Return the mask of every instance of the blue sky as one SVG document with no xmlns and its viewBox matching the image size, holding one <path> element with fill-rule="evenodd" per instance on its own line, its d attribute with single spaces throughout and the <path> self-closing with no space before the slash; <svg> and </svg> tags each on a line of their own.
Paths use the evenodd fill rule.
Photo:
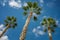
<svg viewBox="0 0 60 40">
<path fill-rule="evenodd" d="M 27 16 L 26 17 L 23 15 L 23 12 L 24 10 L 22 9 L 22 6 L 26 5 L 26 2 L 31 1 L 31 2 L 35 2 L 35 1 L 38 2 L 39 6 L 42 7 L 41 15 L 37 16 L 38 17 L 38 21 L 35 22 L 32 17 L 31 21 L 30 22 L 26 36 L 25 40 L 49 40 L 48 33 L 45 33 L 41 31 L 42 29 L 41 29 L 42 27 L 41 26 L 40 23 L 44 17 L 51 17 L 53 18 L 56 19 L 57 22 L 58 22 L 58 27 L 55 29 L 55 33 L 52 33 L 53 40 L 60 40 L 60 0 L 0 0 L 0 25 L 2 24 L 5 24 L 4 21 L 6 19 L 7 16 L 15 16 L 17 18 L 17 23 L 18 24 L 17 27 L 14 29 L 11 28 L 7 30 L 7 32 L 5 34 L 8 37 L 8 40 L 19 40 L 20 34 L 22 32 L 22 28 L 23 28 L 25 22 L 27 17 Z M 0 40 L 4 40 L 4 39 L 0 39 Z M 34 29 L 36 32 L 34 32 Z M 38 32 L 40 32 L 39 34 Z M 1 27 L 1 26 L 0 26 Z M 5 27 L 5 26 L 4 27 Z M 4 38 L 4 37 L 3 37 Z"/>
</svg>

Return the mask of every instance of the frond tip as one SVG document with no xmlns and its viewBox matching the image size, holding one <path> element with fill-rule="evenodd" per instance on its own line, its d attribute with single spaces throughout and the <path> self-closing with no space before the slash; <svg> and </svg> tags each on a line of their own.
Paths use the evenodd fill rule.
<svg viewBox="0 0 60 40">
<path fill-rule="evenodd" d="M 27 2 L 28 6 L 31 8 L 33 4 L 31 3 L 33 2 Z"/>
<path fill-rule="evenodd" d="M 25 16 L 28 14 L 25 10 L 23 14 Z"/>
<path fill-rule="evenodd" d="M 38 6 L 37 2 L 34 2 L 33 4 L 33 8 L 37 8 Z"/>
<path fill-rule="evenodd" d="M 29 8 L 28 6 L 23 6 L 23 8 L 26 12 Z"/>
<path fill-rule="evenodd" d="M 37 22 L 37 17 L 36 16 L 33 17 L 35 22 L 36 20 Z"/>
</svg>

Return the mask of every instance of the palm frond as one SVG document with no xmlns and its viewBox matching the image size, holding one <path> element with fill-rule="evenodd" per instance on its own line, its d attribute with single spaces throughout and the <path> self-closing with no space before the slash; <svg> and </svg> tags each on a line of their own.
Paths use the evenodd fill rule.
<svg viewBox="0 0 60 40">
<path fill-rule="evenodd" d="M 55 32 L 54 29 L 51 29 L 51 32 Z"/>
<path fill-rule="evenodd" d="M 58 24 L 53 24 L 53 28 L 54 26 L 56 29 L 57 25 Z"/>
<path fill-rule="evenodd" d="M 4 20 L 5 23 L 9 23 L 8 20 Z"/>
<path fill-rule="evenodd" d="M 10 27 L 15 28 L 16 25 L 17 27 L 17 23 L 15 23 Z"/>
<path fill-rule="evenodd" d="M 27 2 L 28 6 L 31 8 L 33 4 L 31 3 L 33 2 Z"/>
<path fill-rule="evenodd" d="M 37 17 L 35 15 L 34 17 L 34 21 L 37 21 Z"/>
<path fill-rule="evenodd" d="M 23 6 L 23 8 L 26 12 L 29 8 L 28 6 Z"/>
<path fill-rule="evenodd" d="M 9 24 L 7 23 L 4 25 L 7 26 Z"/>
<path fill-rule="evenodd" d="M 39 7 L 38 6 L 37 11 L 43 10 Z"/>
<path fill-rule="evenodd" d="M 35 11 L 36 14 L 39 15 L 41 14 L 40 11 Z"/>
<path fill-rule="evenodd" d="M 25 10 L 23 14 L 25 16 L 28 14 Z"/>
<path fill-rule="evenodd" d="M 14 18 L 13 21 L 16 22 L 16 18 Z"/>
<path fill-rule="evenodd" d="M 43 21 L 41 24 L 42 25 L 44 25 Z"/>
<path fill-rule="evenodd" d="M 17 23 L 14 23 L 15 26 L 17 26 Z"/>
<path fill-rule="evenodd" d="M 33 8 L 37 8 L 38 6 L 37 2 L 34 2 L 33 4 Z"/>
<path fill-rule="evenodd" d="M 44 29 L 44 32 L 47 32 L 47 29 Z"/>
<path fill-rule="evenodd" d="M 11 21 L 11 18 L 8 16 L 7 15 L 7 20 Z"/>
</svg>

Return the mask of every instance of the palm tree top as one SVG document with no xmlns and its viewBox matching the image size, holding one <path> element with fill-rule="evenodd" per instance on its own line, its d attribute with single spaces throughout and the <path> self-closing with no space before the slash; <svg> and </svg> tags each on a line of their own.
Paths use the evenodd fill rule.
<svg viewBox="0 0 60 40">
<path fill-rule="evenodd" d="M 24 13 L 25 17 L 28 13 L 29 12 L 36 13 L 34 14 L 39 15 L 41 10 L 41 7 L 39 7 L 37 2 L 27 2 L 27 6 L 23 6 L 24 11 L 23 15 Z M 37 18 L 38 17 L 34 16 L 34 20 L 37 20 Z"/>
<path fill-rule="evenodd" d="M 56 20 L 52 19 L 54 18 L 48 17 L 50 18 L 44 18 L 41 24 L 45 26 L 45 27 L 48 27 L 49 24 L 50 27 L 52 32 L 54 32 L 54 29 L 57 27 Z M 43 30 L 46 31 L 47 31 L 47 29 L 47 28 Z"/>
<path fill-rule="evenodd" d="M 7 26 L 9 24 L 10 27 L 15 28 L 16 25 L 17 27 L 16 18 L 14 16 L 10 17 L 11 16 L 7 16 L 6 20 L 4 20 L 5 22 L 5 26 Z"/>
</svg>

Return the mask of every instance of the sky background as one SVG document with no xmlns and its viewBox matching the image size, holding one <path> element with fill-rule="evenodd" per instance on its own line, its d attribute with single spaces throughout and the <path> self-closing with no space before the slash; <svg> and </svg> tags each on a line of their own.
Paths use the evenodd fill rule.
<svg viewBox="0 0 60 40">
<path fill-rule="evenodd" d="M 4 23 L 5 25 L 4 20 L 5 20 L 7 16 L 15 16 L 17 19 L 17 24 L 18 24 L 15 29 L 12 28 L 8 29 L 2 38 L 0 38 L 0 40 L 19 40 L 20 35 L 22 31 L 22 29 L 25 23 L 27 16 L 25 16 L 23 15 L 24 9 L 23 11 L 22 6 L 26 6 L 27 4 L 25 3 L 29 1 L 34 2 L 38 2 L 39 7 L 42 7 L 41 15 L 37 16 L 38 15 L 32 14 L 38 17 L 38 20 L 36 21 L 33 20 L 33 16 L 31 20 L 30 19 L 30 24 L 29 24 L 26 36 L 25 40 L 49 40 L 48 33 L 47 32 L 45 33 L 41 30 L 43 30 L 43 28 L 40 24 L 44 17 L 51 17 L 55 19 L 57 23 L 58 27 L 55 29 L 55 33 L 52 33 L 53 40 L 60 40 L 60 0 L 0 0 L 0 31 L 1 33 L 4 28 L 5 28 Z"/>
</svg>

